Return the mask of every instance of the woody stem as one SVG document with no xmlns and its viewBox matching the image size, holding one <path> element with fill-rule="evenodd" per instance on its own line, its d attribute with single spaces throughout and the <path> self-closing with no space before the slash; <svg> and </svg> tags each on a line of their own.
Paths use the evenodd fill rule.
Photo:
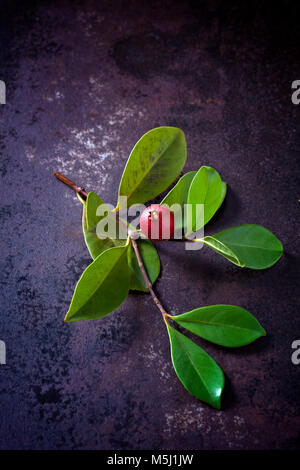
<svg viewBox="0 0 300 470">
<path fill-rule="evenodd" d="M 153 290 L 152 285 L 149 279 L 147 274 L 141 257 L 139 251 L 136 240 L 133 238 L 131 238 L 132 245 L 138 262 L 138 264 L 142 274 L 145 281 L 146 286 L 148 289 L 152 297 L 154 302 L 164 317 L 169 316 L 161 304 L 154 291 Z"/>
<path fill-rule="evenodd" d="M 73 190 L 82 197 L 85 201 L 88 195 L 88 194 L 85 190 L 85 189 L 77 185 L 72 181 L 58 172 L 55 172 L 54 175 L 56 178 L 65 184 Z"/>
</svg>

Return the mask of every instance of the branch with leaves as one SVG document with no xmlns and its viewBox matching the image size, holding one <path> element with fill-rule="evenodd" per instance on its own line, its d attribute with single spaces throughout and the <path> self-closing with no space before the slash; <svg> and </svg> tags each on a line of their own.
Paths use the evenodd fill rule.
<svg viewBox="0 0 300 470">
<path fill-rule="evenodd" d="M 144 238 L 135 239 L 136 232 L 128 223 L 124 222 L 119 214 L 123 207 L 123 196 L 127 197 L 128 206 L 145 203 L 157 196 L 170 186 L 178 176 L 186 162 L 186 143 L 184 133 L 179 129 L 172 127 L 159 127 L 148 132 L 137 142 L 130 155 L 120 182 L 117 205 L 112 211 L 107 207 L 106 216 L 117 220 L 118 233 L 126 231 L 126 239 L 119 236 L 112 238 L 103 233 L 100 238 L 97 227 L 103 216 L 97 215 L 97 208 L 105 204 L 95 192 L 87 192 L 56 171 L 55 176 L 76 192 L 83 206 L 82 225 L 85 242 L 93 261 L 84 271 L 77 284 L 65 321 L 69 322 L 101 318 L 115 310 L 126 300 L 130 290 L 137 290 L 150 293 L 166 324 L 170 341 L 173 366 L 180 381 L 191 394 L 219 410 L 225 381 L 222 370 L 212 357 L 177 329 L 177 325 L 208 341 L 226 347 L 234 348 L 246 345 L 267 333 L 253 315 L 241 307 L 229 305 L 216 305 L 198 308 L 180 315 L 173 316 L 167 313 L 152 288 L 160 272 L 160 259 L 152 241 Z M 267 228 L 253 224 L 247 224 L 227 229 L 211 236 L 205 236 L 197 240 L 240 267 L 255 269 L 266 269 L 275 264 L 283 253 L 282 243 Z M 202 204 L 204 208 L 203 226 L 210 220 L 223 203 L 226 195 L 226 184 L 215 169 L 203 165 L 199 170 L 184 174 L 161 202 L 161 206 L 182 208 L 187 204 L 191 206 Z M 196 211 L 192 211 L 190 221 L 193 231 L 201 228 Z M 186 218 L 176 217 L 176 230 L 186 228 Z"/>
</svg>

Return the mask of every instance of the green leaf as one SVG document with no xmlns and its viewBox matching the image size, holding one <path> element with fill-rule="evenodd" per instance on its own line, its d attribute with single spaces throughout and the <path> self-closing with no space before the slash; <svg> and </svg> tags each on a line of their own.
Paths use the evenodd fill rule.
<svg viewBox="0 0 300 470">
<path fill-rule="evenodd" d="M 127 297 L 129 289 L 129 285 L 130 277 L 128 268 L 127 255 L 128 245 L 120 247 L 116 247 L 108 249 L 99 255 L 86 269 L 77 283 L 71 304 L 64 321 L 68 322 L 101 318 L 119 307 Z"/>
<path fill-rule="evenodd" d="M 218 208 L 221 206 L 226 196 L 227 192 L 227 185 L 226 183 L 222 181 L 222 192 L 220 204 Z"/>
<path fill-rule="evenodd" d="M 215 251 L 223 256 L 233 263 L 240 267 L 244 267 L 246 265 L 240 261 L 236 254 L 232 251 L 225 245 L 215 238 L 215 236 L 207 236 L 201 239 L 203 243 L 211 248 Z"/>
<path fill-rule="evenodd" d="M 201 348 L 192 341 L 173 328 L 166 322 L 168 330 L 171 346 L 171 353 L 173 365 L 176 373 L 178 377 L 184 386 L 192 395 L 209 404 L 215 408 L 220 409 L 220 402 L 225 380 L 224 375 L 221 369 L 211 356 L 209 355 Z"/>
<path fill-rule="evenodd" d="M 180 129 L 173 127 L 159 127 L 149 131 L 137 142 L 130 155 L 128 160 L 120 183 L 118 205 L 119 209 L 123 209 L 119 196 L 127 196 L 128 208 L 134 204 L 143 203 L 157 196 L 169 186 L 175 180 L 185 164 L 186 158 L 186 143 L 184 133 Z"/>
<path fill-rule="evenodd" d="M 202 238 L 203 243 L 216 251 L 238 266 L 254 269 L 265 269 L 274 265 L 280 258 L 283 252 L 283 248 L 281 243 L 271 231 L 261 226 L 253 224 L 245 224 L 222 231 L 215 235 Z"/>
<path fill-rule="evenodd" d="M 116 229 L 116 233 L 113 239 L 119 241 L 114 245 L 120 245 L 119 240 L 127 240 L 127 227 L 131 226 L 118 216 L 120 215 L 109 208 L 95 192 L 89 192 L 86 202 L 86 221 L 88 230 L 91 231 L 97 227 L 99 235 L 99 230 L 103 229 L 101 235 L 107 238 L 107 233 L 105 233 L 109 226 Z M 101 210 L 98 212 L 102 215 L 97 215 L 97 210 L 101 205 Z M 103 224 L 98 224 L 103 220 Z M 122 241 L 121 244 L 125 244 Z"/>
<path fill-rule="evenodd" d="M 116 246 L 121 246 L 126 244 L 126 240 L 124 237 L 124 233 L 122 233 L 123 238 L 114 238 L 114 239 L 107 237 L 102 239 L 97 236 L 96 228 L 98 223 L 104 218 L 112 218 L 112 222 L 115 222 L 116 214 L 112 212 L 109 208 L 95 192 L 89 192 L 86 201 L 84 201 L 80 198 L 83 205 L 82 225 L 85 241 L 91 256 L 94 260 L 101 253 L 107 249 Z M 103 206 L 103 215 L 99 216 L 96 215 L 97 210 L 100 205 Z M 121 231 L 117 225 L 117 232 L 120 236 Z"/>
<path fill-rule="evenodd" d="M 104 251 L 115 246 L 122 244 L 126 244 L 126 240 L 113 240 L 109 238 L 104 239 L 100 239 L 97 235 L 95 226 L 92 230 L 88 230 L 87 226 L 86 203 L 83 203 L 82 225 L 85 242 L 91 256 L 94 260 Z"/>
<path fill-rule="evenodd" d="M 188 191 L 191 183 L 193 179 L 197 172 L 196 171 L 192 171 L 185 174 L 179 179 L 177 183 L 170 191 L 161 202 L 161 205 L 166 205 L 170 207 L 174 204 L 178 204 L 182 206 L 187 203 Z"/>
<path fill-rule="evenodd" d="M 181 209 L 182 210 L 187 202 L 188 192 L 192 181 L 197 172 L 196 171 L 192 171 L 183 175 L 176 184 L 165 197 L 162 201 L 160 205 L 167 205 L 170 209 L 173 204 L 180 205 Z M 181 218 L 181 223 L 177 222 L 176 215 L 175 217 L 176 225 L 176 229 L 183 228 L 184 226 L 184 217 Z M 174 215 L 176 211 L 173 207 L 173 209 Z M 184 215 L 182 212 L 182 216 Z"/>
<path fill-rule="evenodd" d="M 136 242 L 146 271 L 149 279 L 152 284 L 155 282 L 160 272 L 160 260 L 156 249 L 153 245 L 149 240 L 138 239 Z M 138 263 L 135 253 L 131 244 L 128 251 L 128 259 L 129 267 L 131 272 L 130 287 L 131 290 L 137 290 L 145 292 L 149 292 L 146 287 L 145 282 L 140 269 Z"/>
<path fill-rule="evenodd" d="M 212 306 L 199 308 L 183 314 L 170 317 L 176 322 L 188 330 L 201 337 L 216 344 L 228 347 L 238 347 L 246 345 L 258 338 L 267 335 L 265 331 L 253 315 L 241 307 L 229 305 L 214 305 Z"/>
<path fill-rule="evenodd" d="M 204 204 L 204 223 L 201 225 L 196 219 L 196 214 L 193 210 L 192 224 L 192 228 L 195 233 L 198 230 L 210 220 L 216 212 L 222 203 L 226 194 L 226 190 L 219 174 L 215 169 L 207 166 L 202 166 L 192 180 L 189 190 L 187 203 L 195 205 L 200 204 Z"/>
<path fill-rule="evenodd" d="M 97 210 L 100 205 L 104 205 L 104 203 L 100 197 L 94 192 L 89 192 L 87 197 L 86 204 L 87 227 L 89 231 L 90 231 L 95 228 L 97 224 L 102 217 L 96 215 Z M 107 208 L 107 212 L 109 212 L 109 208 Z"/>
</svg>

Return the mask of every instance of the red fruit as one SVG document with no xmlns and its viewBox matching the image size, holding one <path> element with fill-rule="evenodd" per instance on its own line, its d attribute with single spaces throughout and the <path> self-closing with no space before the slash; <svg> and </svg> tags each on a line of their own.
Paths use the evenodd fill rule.
<svg viewBox="0 0 300 470">
<path fill-rule="evenodd" d="M 140 220 L 140 226 L 143 233 L 151 240 L 158 241 L 167 240 L 174 235 L 174 214 L 167 207 L 157 204 L 153 204 L 146 208 L 142 214 Z"/>
</svg>

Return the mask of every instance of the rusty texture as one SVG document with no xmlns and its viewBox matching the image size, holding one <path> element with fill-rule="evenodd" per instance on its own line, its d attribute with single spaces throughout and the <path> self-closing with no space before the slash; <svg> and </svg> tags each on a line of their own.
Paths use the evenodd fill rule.
<svg viewBox="0 0 300 470">
<path fill-rule="evenodd" d="M 291 363 L 291 343 L 300 336 L 296 298 L 299 287 L 298 227 L 295 215 L 299 212 L 299 163 L 300 139 L 299 108 L 291 103 L 291 82 L 299 78 L 299 29 L 296 2 L 224 1 L 55 1 L 39 2 L 0 2 L 0 77 L 7 85 L 7 105 L 0 105 L 1 279 L 0 339 L 7 343 L 7 365 L 0 365 L 0 449 L 293 449 L 299 447 L 299 367 Z M 228 195 L 223 208 L 208 225 L 206 234 L 241 223 L 259 223 L 271 229 L 284 243 L 285 255 L 273 269 L 259 271 L 241 270 L 207 249 L 186 253 L 181 244 L 157 244 L 163 268 L 155 289 L 166 309 L 175 315 L 199 306 L 220 303 L 241 305 L 254 313 L 268 332 L 268 336 L 241 350 L 226 350 L 198 340 L 225 370 L 227 384 L 220 413 L 187 394 L 172 370 L 166 328 L 149 296 L 133 293 L 118 311 L 97 322 L 62 323 L 77 280 L 90 261 L 81 231 L 81 207 L 73 192 L 52 177 L 57 170 L 88 190 L 96 190 L 106 202 L 116 203 L 118 183 L 131 148 L 144 132 L 161 124 L 182 127 L 188 142 L 188 158 L 185 171 L 197 169 L 203 164 L 214 166 L 228 184 Z"/>
</svg>

